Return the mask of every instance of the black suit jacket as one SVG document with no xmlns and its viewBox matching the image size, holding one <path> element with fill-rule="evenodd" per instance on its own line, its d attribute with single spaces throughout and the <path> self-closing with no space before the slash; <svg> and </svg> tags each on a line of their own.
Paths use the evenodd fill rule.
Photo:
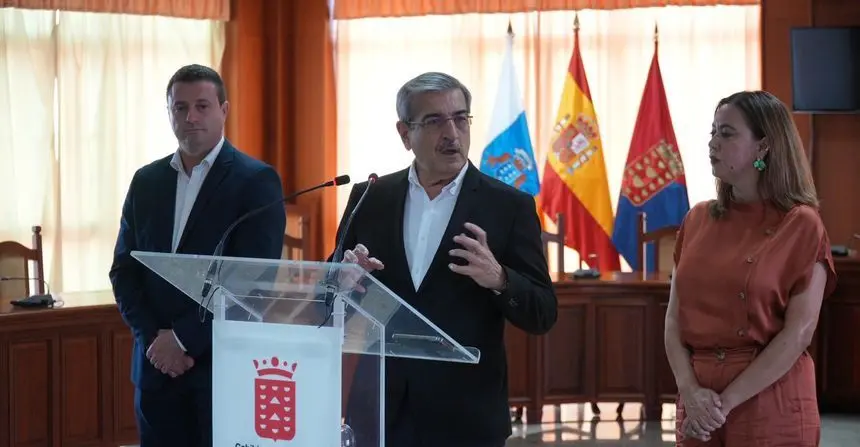
<svg viewBox="0 0 860 447">
<path fill-rule="evenodd" d="M 135 339 L 132 361 L 132 380 L 139 388 L 156 388 L 171 378 L 153 367 L 144 354 L 160 329 L 173 329 L 195 361 L 195 366 L 178 379 L 203 386 L 211 384 L 211 313 L 201 324 L 198 304 L 131 256 L 133 250 L 171 253 L 178 172 L 170 166 L 171 155 L 140 168 L 133 177 L 124 203 L 113 263 L 109 275 L 121 315 L 131 329 Z M 282 185 L 279 176 L 272 167 L 237 150 L 226 139 L 197 196 L 177 248 L 177 253 L 211 255 L 222 235 L 231 223 L 245 213 L 283 197 Z M 223 256 L 280 259 L 286 222 L 284 207 L 274 206 L 238 225 L 228 240 Z"/>
<path fill-rule="evenodd" d="M 557 303 L 540 239 L 540 225 L 532 197 L 482 173 L 470 163 L 451 218 L 431 265 L 418 291 L 414 288 L 405 253 L 403 233 L 404 207 L 409 186 L 408 169 L 379 178 L 371 188 L 344 237 L 343 248 L 350 249 L 360 242 L 386 266 L 372 275 L 462 345 L 481 349 L 481 359 L 478 365 L 410 359 L 388 358 L 386 366 L 386 426 L 389 433 L 397 430 L 404 412 L 411 416 L 420 438 L 438 443 L 495 441 L 507 438 L 511 433 L 504 334 L 506 320 L 530 334 L 543 334 L 550 330 L 557 318 Z M 500 296 L 478 285 L 469 277 L 452 272 L 447 265 L 459 259 L 448 255 L 449 250 L 460 246 L 452 240 L 457 233 L 470 233 L 463 227 L 468 221 L 484 229 L 492 252 L 507 273 L 508 287 Z M 375 400 L 361 383 L 369 383 L 360 365 L 351 389 L 347 413 L 352 424 L 363 426 Z M 367 187 L 365 181 L 353 187 L 338 234 L 343 232 L 346 219 Z M 369 361 L 365 373 L 375 374 Z M 357 433 L 368 429 L 356 427 Z"/>
</svg>

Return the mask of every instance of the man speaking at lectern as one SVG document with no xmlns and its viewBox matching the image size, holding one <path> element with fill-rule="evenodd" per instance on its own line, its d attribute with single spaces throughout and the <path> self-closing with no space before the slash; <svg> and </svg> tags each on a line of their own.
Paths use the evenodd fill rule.
<svg viewBox="0 0 860 447">
<path fill-rule="evenodd" d="M 345 224 L 369 183 L 360 183 L 353 188 L 337 235 L 343 236 L 344 262 L 356 262 L 462 345 L 477 347 L 482 352 L 479 364 L 470 364 L 391 358 L 386 360 L 386 445 L 394 447 L 502 447 L 511 433 L 507 370 L 503 332 L 506 320 L 532 334 L 545 334 L 557 320 L 557 303 L 541 244 L 539 220 L 532 197 L 486 175 L 469 163 L 471 93 L 458 80 L 444 73 L 425 73 L 407 82 L 398 93 L 396 103 L 398 117 L 397 128 L 405 148 L 416 157 L 410 168 L 379 178 L 370 188 L 350 225 Z M 360 437 L 364 418 L 370 417 L 360 378 L 352 383 L 346 415 Z"/>
<path fill-rule="evenodd" d="M 179 68 L 167 85 L 168 113 L 179 147 L 174 154 L 144 166 L 135 173 L 125 199 L 110 277 L 119 310 L 133 333 L 132 379 L 136 387 L 135 406 L 141 447 L 208 447 L 212 445 L 211 314 L 202 312 L 199 305 L 130 256 L 133 250 L 211 255 L 226 229 L 244 213 L 283 198 L 281 180 L 272 167 L 250 157 L 233 147 L 223 136 L 224 123 L 229 109 L 224 84 L 218 73 L 207 67 L 192 65 Z M 273 206 L 243 222 L 229 236 L 223 256 L 280 259 L 286 222 L 284 207 Z"/>
</svg>

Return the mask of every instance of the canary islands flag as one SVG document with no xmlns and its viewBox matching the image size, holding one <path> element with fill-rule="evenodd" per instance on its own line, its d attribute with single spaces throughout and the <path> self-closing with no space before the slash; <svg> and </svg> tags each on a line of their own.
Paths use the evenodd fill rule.
<svg viewBox="0 0 860 447">
<path fill-rule="evenodd" d="M 564 231 L 566 244 L 577 251 L 581 259 L 592 268 L 598 267 L 602 272 L 616 271 L 620 270 L 619 256 L 610 238 L 613 232 L 613 213 L 610 198 L 600 131 L 585 72 L 578 42 L 578 17 L 575 23 L 574 48 L 564 80 L 564 87 L 555 123 L 552 144 L 547 155 L 540 197 L 544 212 L 553 220 L 559 212 L 565 215 L 567 227 L 558 231 Z M 596 263 L 589 258 L 593 255 L 597 257 Z"/>
<path fill-rule="evenodd" d="M 639 213 L 646 213 L 646 231 L 652 231 L 671 226 L 679 226 L 689 209 L 689 204 L 683 164 L 674 132 L 659 64 L 655 37 L 655 49 L 645 86 L 623 176 L 614 229 L 613 243 L 634 271 L 643 271 L 643 266 L 639 264 L 644 259 L 648 273 L 656 270 L 655 249 L 649 244 L 645 257 L 640 256 L 642 248 L 638 241 L 637 221 Z"/>
<path fill-rule="evenodd" d="M 514 187 L 533 196 L 537 195 L 540 189 L 538 172 L 524 108 L 513 63 L 513 34 L 509 24 L 507 46 L 488 136 L 490 142 L 483 152 L 480 167 L 481 171 Z"/>
</svg>

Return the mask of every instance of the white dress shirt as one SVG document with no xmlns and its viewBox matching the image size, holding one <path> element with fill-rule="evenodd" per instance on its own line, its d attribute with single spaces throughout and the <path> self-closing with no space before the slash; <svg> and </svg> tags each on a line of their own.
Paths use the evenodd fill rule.
<svg viewBox="0 0 860 447">
<path fill-rule="evenodd" d="M 177 171 L 177 182 L 175 202 L 175 210 L 172 240 L 172 253 L 176 251 L 191 211 L 204 181 L 220 152 L 225 140 L 223 135 L 219 142 L 199 164 L 193 167 L 189 176 L 185 170 L 178 149 L 174 154 L 170 162 L 170 166 Z M 174 336 L 183 352 L 187 350 L 174 332 Z"/>
<path fill-rule="evenodd" d="M 469 165 L 465 164 L 456 178 L 450 183 L 444 187 L 438 196 L 431 200 L 420 184 L 414 163 L 410 167 L 408 175 L 409 187 L 404 209 L 404 217 L 403 234 L 406 256 L 415 290 L 418 290 L 438 249 L 451 217 L 461 188 L 463 179 Z"/>
<path fill-rule="evenodd" d="M 220 152 L 225 140 L 223 136 L 219 142 L 200 163 L 192 168 L 190 176 L 186 173 L 178 149 L 174 154 L 169 165 L 178 172 L 175 205 L 175 209 L 172 244 L 172 252 L 175 252 L 177 248 L 191 211 L 204 181 Z"/>
</svg>

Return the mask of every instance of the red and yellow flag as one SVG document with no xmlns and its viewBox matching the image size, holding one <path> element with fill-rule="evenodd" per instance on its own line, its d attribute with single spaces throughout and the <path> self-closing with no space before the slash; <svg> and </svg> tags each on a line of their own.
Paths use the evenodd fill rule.
<svg viewBox="0 0 860 447">
<path fill-rule="evenodd" d="M 565 215 L 567 227 L 558 231 L 564 231 L 566 244 L 578 252 L 582 260 L 604 272 L 620 270 L 619 256 L 611 240 L 614 221 L 610 198 L 603 151 L 597 119 L 580 53 L 577 24 L 575 28 L 574 49 L 571 57 L 554 128 L 555 135 L 546 160 L 540 195 L 540 205 L 549 218 L 554 220 L 559 212 Z M 597 256 L 597 266 L 590 258 L 591 254 Z"/>
</svg>

